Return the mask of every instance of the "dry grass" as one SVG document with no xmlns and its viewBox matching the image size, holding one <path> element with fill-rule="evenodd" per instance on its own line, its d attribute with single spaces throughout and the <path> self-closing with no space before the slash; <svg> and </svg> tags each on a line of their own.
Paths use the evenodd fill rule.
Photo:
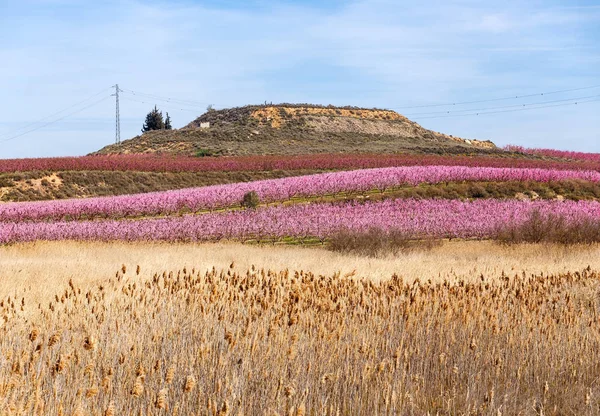
<svg viewBox="0 0 600 416">
<path fill-rule="evenodd" d="M 246 245 L 235 243 L 201 244 L 69 242 L 58 242 L 40 242 L 0 246 L 0 299 L 8 296 L 21 297 L 25 290 L 30 301 L 26 307 L 48 302 L 53 297 L 57 287 L 63 287 L 71 278 L 77 286 L 88 287 L 101 283 L 124 264 L 131 270 L 141 265 L 140 276 L 147 279 L 164 270 L 176 270 L 184 266 L 204 272 L 213 269 L 228 269 L 232 263 L 236 271 L 244 271 L 253 267 L 275 270 L 301 270 L 328 275 L 354 275 L 378 281 L 397 273 L 407 281 L 418 279 L 439 282 L 445 279 L 455 281 L 460 278 L 472 282 L 482 274 L 491 279 L 504 273 L 553 274 L 581 270 L 588 266 L 600 271 L 600 245 L 585 247 L 562 247 L 558 245 L 523 245 L 503 247 L 491 242 L 467 241 L 445 242 L 426 251 L 413 250 L 395 257 L 371 258 L 335 253 L 319 247 L 265 246 Z"/>
<path fill-rule="evenodd" d="M 208 129 L 182 129 L 168 131 L 164 130 L 149 132 L 125 141 L 119 145 L 109 145 L 99 150 L 96 154 L 151 153 L 166 153 L 180 155 L 194 155 L 200 150 L 216 156 L 277 155 L 295 155 L 325 153 L 369 153 L 390 154 L 397 153 L 463 155 L 504 155 L 503 151 L 495 148 L 491 149 L 457 142 L 447 138 L 442 134 L 429 131 L 420 127 L 410 137 L 403 137 L 396 134 L 371 134 L 358 131 L 328 132 L 305 127 L 305 122 L 297 120 L 278 129 L 268 126 L 231 124 L 212 127 Z"/>
<path fill-rule="evenodd" d="M 600 274 L 591 270 L 575 274 L 481 278 L 472 282 L 408 282 L 396 277 L 376 281 L 298 273 L 231 270 L 206 273 L 187 268 L 142 279 L 135 268 L 125 266 L 98 285 L 73 283 L 52 289 L 58 293 L 51 302 L 41 304 L 35 316 L 21 317 L 21 298 L 0 299 L 2 322 L 0 341 L 0 414 L 67 415 L 299 415 L 462 414 L 484 415 L 597 414 L 600 410 L 600 368 L 597 353 L 600 342 L 597 293 L 600 288 Z"/>
</svg>

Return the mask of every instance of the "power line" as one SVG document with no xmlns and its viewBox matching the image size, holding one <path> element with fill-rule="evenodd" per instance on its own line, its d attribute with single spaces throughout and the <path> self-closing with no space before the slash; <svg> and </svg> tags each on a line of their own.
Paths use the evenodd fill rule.
<svg viewBox="0 0 600 416">
<path fill-rule="evenodd" d="M 0 144 L 18 138 L 27 134 L 45 127 L 55 123 L 75 114 L 79 113 L 100 103 L 112 97 L 109 95 L 99 100 L 94 102 L 89 105 L 75 111 L 67 114 L 57 119 L 48 122 L 37 127 L 24 132 L 2 140 L 0 140 Z"/>
<path fill-rule="evenodd" d="M 62 113 L 72 108 L 80 105 L 104 93 L 113 87 L 108 87 L 93 95 L 85 99 L 67 107 L 59 111 L 49 115 L 34 122 L 32 122 L 18 128 L 3 134 L 3 136 L 12 135 L 19 131 L 41 123 L 50 118 L 57 116 Z"/>
<path fill-rule="evenodd" d="M 422 108 L 455 106 L 460 105 L 482 103 L 498 101 L 517 99 L 556 94 L 568 92 L 578 91 L 591 89 L 600 88 L 600 84 L 597 85 L 554 91 L 522 95 L 510 96 L 499 98 L 488 99 L 472 101 L 455 102 L 443 104 L 435 104 L 419 105 L 407 106 L 391 107 L 390 109 L 396 110 L 401 109 Z"/>
<path fill-rule="evenodd" d="M 508 110 L 492 111 L 484 112 L 480 112 L 465 114 L 458 114 L 437 116 L 423 117 L 418 117 L 414 120 L 432 119 L 437 118 L 463 117 L 461 116 L 477 116 L 482 115 L 503 113 L 524 111 L 531 110 L 546 108 L 567 106 L 574 105 L 582 104 L 592 102 L 599 102 L 600 98 L 595 98 L 597 99 L 592 99 L 568 103 L 549 105 L 540 106 L 536 107 L 530 107 Z"/>
<path fill-rule="evenodd" d="M 550 91 L 530 94 L 526 94 L 496 98 L 440 104 L 432 104 L 411 106 L 393 107 L 389 108 L 395 110 L 415 108 L 424 108 L 441 107 L 456 106 L 470 104 L 484 103 L 535 97 L 585 90 L 600 88 L 600 84 L 590 86 Z M 204 106 L 210 103 L 203 103 L 196 101 L 155 95 L 132 90 L 124 89 L 123 91 L 145 100 L 151 99 L 190 107 Z M 481 111 L 498 108 L 511 108 L 512 106 L 494 107 L 486 109 L 477 109 L 453 110 L 454 111 Z M 447 111 L 442 111 L 438 112 L 403 114 L 405 115 L 438 114 L 447 113 Z M 579 97 L 566 100 L 570 101 L 588 98 L 589 97 Z M 541 104 L 555 102 L 561 102 L 561 100 L 538 103 Z M 535 103 L 524 104 L 527 105 L 534 105 Z M 192 111 L 187 109 L 181 109 L 185 111 Z M 139 102 L 147 103 L 147 101 L 141 101 Z M 522 106 L 520 104 L 513 107 Z"/>
<path fill-rule="evenodd" d="M 150 105 L 154 104 L 154 102 L 148 101 L 144 101 L 128 97 L 121 97 L 122 100 L 124 100 L 141 103 L 144 104 L 150 104 Z M 188 111 L 191 112 L 198 113 L 199 109 L 189 109 L 183 108 L 169 107 L 169 109 L 174 110 Z"/>
<path fill-rule="evenodd" d="M 591 102 L 600 101 L 600 94 L 580 97 L 540 102 L 536 103 L 527 103 L 504 106 L 482 108 L 478 109 L 470 109 L 430 112 L 412 113 L 403 115 L 432 115 L 434 116 L 418 117 L 414 120 L 468 116 L 473 116 L 531 110 L 581 104 Z M 408 107 L 404 108 L 415 108 L 438 107 L 449 105 L 455 106 L 459 105 L 500 101 L 504 100 L 517 99 L 549 95 L 598 88 L 600 85 L 584 87 L 532 94 L 518 95 L 509 97 L 472 101 L 468 101 L 449 104 L 438 104 Z M 129 90 L 130 93 L 134 93 L 141 96 L 142 94 L 148 97 L 159 99 L 164 98 L 164 100 L 174 104 L 178 102 L 187 102 L 184 100 L 179 100 L 147 94 L 139 93 Z M 146 104 L 154 104 L 148 101 L 139 100 L 127 97 L 128 100 Z M 178 110 L 195 112 L 197 110 L 182 108 Z M 435 116 L 435 114 L 445 114 Z"/>
<path fill-rule="evenodd" d="M 451 114 L 467 112 L 480 112 L 489 110 L 506 109 L 511 108 L 524 107 L 557 103 L 562 102 L 566 102 L 582 100 L 593 98 L 599 98 L 600 95 L 590 95 L 592 96 L 577 97 L 566 99 L 548 101 L 544 101 L 535 103 L 527 103 L 504 106 L 483 108 L 470 109 L 458 110 L 452 110 L 432 112 L 408 113 L 402 114 L 405 116 L 424 115 L 447 114 Z"/>
<path fill-rule="evenodd" d="M 116 96 L 116 109 L 115 142 L 120 144 L 120 127 L 119 98 L 130 101 L 146 104 L 155 104 L 151 100 L 163 101 L 176 106 L 198 107 L 207 104 L 196 101 L 172 98 L 125 89 L 120 89 L 118 84 L 101 91 L 87 98 L 37 121 L 26 125 L 5 134 L 12 134 L 13 136 L 0 140 L 0 143 L 10 141 L 55 123 L 94 106 L 104 101 L 112 96 Z M 580 104 L 600 101 L 600 95 L 591 95 L 589 96 L 540 102 L 536 103 L 527 103 L 495 107 L 491 107 L 476 109 L 450 110 L 404 114 L 409 116 L 418 115 L 425 115 L 425 117 L 416 117 L 417 120 L 437 118 L 442 118 L 468 116 L 473 116 L 521 111 Z M 392 109 L 407 108 L 427 108 L 491 102 L 549 95 L 584 90 L 599 88 L 600 85 L 531 94 L 519 95 L 508 97 L 443 104 L 436 104 L 401 107 L 397 107 Z M 117 89 L 115 94 L 105 97 L 86 106 L 55 119 L 47 122 L 43 121 L 61 114 L 70 109 L 85 103 L 113 88 Z M 187 111 L 197 113 L 198 109 L 175 107 L 170 107 L 174 110 Z M 120 97 L 119 92 L 125 92 L 135 97 Z M 32 126 L 37 126 L 18 134 L 14 133 Z"/>
<path fill-rule="evenodd" d="M 183 99 L 179 99 L 151 94 L 144 93 L 127 89 L 123 89 L 122 91 L 139 97 L 142 99 L 152 99 L 166 102 L 170 102 L 174 104 L 185 105 L 193 107 L 196 106 L 205 107 L 212 103 L 204 103 L 196 101 Z"/>
</svg>

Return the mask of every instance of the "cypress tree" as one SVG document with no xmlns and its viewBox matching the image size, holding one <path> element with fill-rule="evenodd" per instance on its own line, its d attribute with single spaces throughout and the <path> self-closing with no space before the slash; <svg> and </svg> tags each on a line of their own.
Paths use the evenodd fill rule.
<svg viewBox="0 0 600 416">
<path fill-rule="evenodd" d="M 163 118 L 162 112 L 158 110 L 156 104 L 153 110 L 147 114 L 145 122 L 142 128 L 142 132 L 145 132 L 155 130 L 160 130 L 165 128 L 165 124 Z"/>
<path fill-rule="evenodd" d="M 167 111 L 164 125 L 164 129 L 168 130 L 172 130 L 171 120 L 169 115 Z"/>
</svg>

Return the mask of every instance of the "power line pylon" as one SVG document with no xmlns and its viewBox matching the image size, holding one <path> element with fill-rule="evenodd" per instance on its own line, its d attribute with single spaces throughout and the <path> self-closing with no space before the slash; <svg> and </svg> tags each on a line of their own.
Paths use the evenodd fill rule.
<svg viewBox="0 0 600 416">
<path fill-rule="evenodd" d="M 119 88 L 118 83 L 113 86 L 115 89 L 115 94 L 111 94 L 116 97 L 116 109 L 115 140 L 115 144 L 119 145 L 121 143 L 120 130 L 120 119 L 119 98 L 119 92 L 123 92 Z"/>
</svg>

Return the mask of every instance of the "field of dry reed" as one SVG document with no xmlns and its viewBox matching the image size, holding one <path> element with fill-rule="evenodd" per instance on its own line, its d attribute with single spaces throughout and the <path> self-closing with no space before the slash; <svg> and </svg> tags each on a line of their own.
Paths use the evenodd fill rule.
<svg viewBox="0 0 600 416">
<path fill-rule="evenodd" d="M 0 300 L 0 415 L 248 415 L 507 414 L 597 414 L 600 409 L 598 298 L 600 274 L 593 270 L 557 275 L 481 277 L 474 282 L 407 282 L 396 276 L 378 281 L 301 272 L 266 272 L 262 270 L 201 272 L 191 269 L 160 273 L 148 279 L 139 277 L 137 267 L 124 267 L 100 284 L 81 287 L 71 282 L 58 290 L 52 301 L 34 306 L 39 312 L 24 318 L 21 310 L 28 300 L 10 296 Z"/>
<path fill-rule="evenodd" d="M 395 258 L 358 258 L 317 249 L 219 244 L 200 245 L 68 243 L 64 242 L 5 246 L 0 253 L 0 415 L 233 415 L 483 415 L 600 414 L 600 343 L 598 246 L 570 247 L 543 245 L 502 246 L 480 242 L 445 243 L 425 252 L 410 252 Z M 278 260 L 295 267 L 275 269 Z M 36 283 L 36 276 L 45 274 L 47 279 Z"/>
<path fill-rule="evenodd" d="M 148 278 L 165 270 L 176 270 L 186 267 L 204 271 L 227 269 L 233 262 L 235 271 L 242 272 L 253 267 L 268 270 L 302 270 L 316 274 L 331 275 L 336 273 L 366 278 L 376 282 L 396 274 L 401 275 L 406 282 L 431 280 L 435 282 L 463 280 L 474 281 L 482 274 L 490 279 L 506 274 L 554 274 L 580 271 L 589 266 L 595 270 L 600 270 L 600 245 L 567 246 L 544 244 L 525 244 L 505 246 L 486 241 L 446 241 L 427 250 L 411 250 L 396 256 L 387 256 L 376 258 L 333 252 L 319 247 L 303 247 L 272 245 L 261 246 L 236 243 L 169 243 L 83 242 L 62 241 L 28 243 L 0 246 L 0 299 L 9 296 L 26 296 L 28 301 L 25 309 L 34 304 L 49 302 L 54 296 L 56 289 L 66 285 L 70 279 L 79 286 L 88 287 L 100 284 L 124 264 L 130 268 L 141 265 L 140 277 Z"/>
</svg>

